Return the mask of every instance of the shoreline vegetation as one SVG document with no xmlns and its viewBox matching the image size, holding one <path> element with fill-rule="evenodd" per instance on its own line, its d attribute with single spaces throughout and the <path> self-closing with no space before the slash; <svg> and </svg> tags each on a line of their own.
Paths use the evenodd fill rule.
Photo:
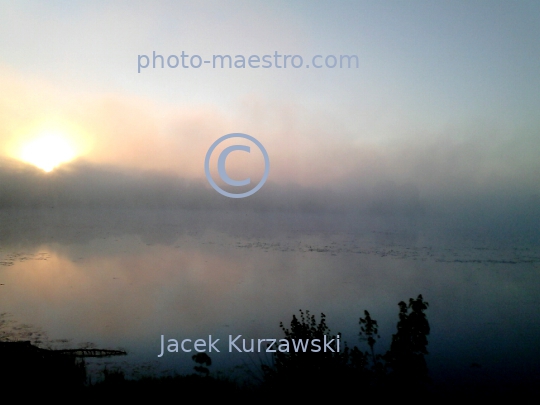
<svg viewBox="0 0 540 405">
<path fill-rule="evenodd" d="M 44 332 L 34 333 L 28 331 L 28 327 L 21 329 L 13 328 L 14 336 L 6 332 L 6 313 L 0 320 L 0 357 L 1 362 L 0 387 L 6 392 L 17 392 L 37 399 L 50 396 L 84 400 L 115 399 L 149 399 L 192 396 L 201 399 L 233 398 L 237 400 L 254 400 L 262 398 L 281 400 L 285 398 L 293 399 L 344 398 L 358 397 L 386 399 L 438 399 L 452 397 L 500 398 L 505 396 L 515 399 L 540 393 L 538 381 L 520 385 L 504 386 L 495 383 L 480 385 L 466 382 L 460 385 L 436 385 L 430 378 L 425 358 L 427 350 L 430 327 L 426 314 L 429 305 L 420 294 L 416 299 L 410 298 L 408 302 L 400 301 L 396 333 L 392 337 L 389 349 L 382 355 L 376 344 L 379 338 L 377 321 L 372 318 L 367 310 L 359 320 L 359 337 L 364 344 L 363 350 L 356 346 L 350 347 L 344 341 L 341 350 L 333 352 L 294 351 L 273 353 L 271 364 L 262 364 L 258 381 L 239 382 L 224 376 L 215 376 L 209 371 L 213 360 L 204 352 L 191 356 L 195 364 L 193 374 L 158 377 L 150 375 L 128 380 L 120 367 L 102 370 L 103 380 L 91 383 L 86 371 L 85 357 L 104 357 L 126 355 L 126 351 L 89 348 L 52 350 L 38 347 Z M 288 328 L 283 322 L 279 324 L 287 341 L 335 339 L 341 334 L 333 335 L 326 322 L 326 317 L 322 312 L 318 321 L 309 311 L 301 311 L 293 316 Z M 34 338 L 33 342 L 21 338 Z"/>
</svg>

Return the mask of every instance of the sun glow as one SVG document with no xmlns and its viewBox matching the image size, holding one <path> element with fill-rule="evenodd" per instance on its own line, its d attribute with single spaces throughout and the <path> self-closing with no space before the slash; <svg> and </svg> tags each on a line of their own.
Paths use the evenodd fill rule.
<svg viewBox="0 0 540 405">
<path fill-rule="evenodd" d="M 47 172 L 49 172 L 59 165 L 73 160 L 76 156 L 75 148 L 66 137 L 59 133 L 51 132 L 44 132 L 35 138 L 28 141 L 22 146 L 20 156 L 22 160 L 38 167 Z"/>
</svg>

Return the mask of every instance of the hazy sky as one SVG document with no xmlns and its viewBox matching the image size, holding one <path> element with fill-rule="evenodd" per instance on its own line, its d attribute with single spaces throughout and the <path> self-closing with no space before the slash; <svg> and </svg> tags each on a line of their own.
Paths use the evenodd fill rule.
<svg viewBox="0 0 540 405">
<path fill-rule="evenodd" d="M 45 133 L 56 133 L 66 140 L 79 158 L 91 165 L 103 165 L 120 170 L 149 170 L 204 182 L 203 160 L 208 148 L 218 137 L 235 131 L 254 135 L 267 148 L 271 163 L 269 183 L 338 190 L 377 190 L 387 184 L 413 190 L 421 198 L 444 199 L 451 196 L 513 195 L 535 199 L 540 191 L 540 140 L 540 5 L 536 2 L 415 1 L 411 2 L 294 1 L 272 2 L 45 2 L 24 1 L 0 3 L 0 152 L 4 157 L 20 159 L 24 147 Z M 155 53 L 165 56 L 187 54 L 211 60 L 213 54 L 245 55 L 300 54 L 307 65 L 314 55 L 358 55 L 359 68 L 215 68 L 204 64 L 199 68 L 150 68 L 138 70 L 138 56 Z M 241 176 L 241 163 L 230 161 L 231 173 Z"/>
</svg>

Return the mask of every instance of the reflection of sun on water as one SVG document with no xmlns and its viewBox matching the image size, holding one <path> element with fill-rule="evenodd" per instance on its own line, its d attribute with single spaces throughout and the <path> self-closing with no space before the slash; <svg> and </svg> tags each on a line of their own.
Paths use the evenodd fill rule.
<svg viewBox="0 0 540 405">
<path fill-rule="evenodd" d="M 70 161 L 76 157 L 75 149 L 65 137 L 58 133 L 51 132 L 41 133 L 38 137 L 27 142 L 22 148 L 20 158 L 26 162 L 34 165 L 47 172 L 51 171 L 60 164 Z"/>
</svg>

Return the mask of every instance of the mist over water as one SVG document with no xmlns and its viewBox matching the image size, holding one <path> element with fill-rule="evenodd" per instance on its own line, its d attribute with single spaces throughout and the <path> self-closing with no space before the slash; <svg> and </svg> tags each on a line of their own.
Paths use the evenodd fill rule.
<svg viewBox="0 0 540 405">
<path fill-rule="evenodd" d="M 375 171 L 354 181 L 343 180 L 315 185 L 269 181 L 254 195 L 241 200 L 221 197 L 203 180 L 157 171 L 143 171 L 76 160 L 49 173 L 9 159 L 1 159 L 0 168 L 0 307 L 20 322 L 43 329 L 51 340 L 69 338 L 71 347 L 86 344 L 128 350 L 124 366 L 133 373 L 147 368 L 153 372 L 192 372 L 191 353 L 167 353 L 159 359 L 161 334 L 167 339 L 220 338 L 222 353 L 212 353 L 213 369 L 239 374 L 236 365 L 259 371 L 261 362 L 270 362 L 269 353 L 228 353 L 228 335 L 252 339 L 281 338 L 280 321 L 286 325 L 299 309 L 326 314 L 332 333 L 342 332 L 344 342 L 366 349 L 358 339 L 358 319 L 366 309 L 379 322 L 381 338 L 375 348 L 382 354 L 388 349 L 397 321 L 398 303 L 421 294 L 430 305 L 427 313 L 431 328 L 427 360 L 432 377 L 441 381 L 527 380 L 539 374 L 540 353 L 536 343 L 540 328 L 537 314 L 540 258 L 540 206 L 534 183 L 467 179 L 467 173 L 443 172 L 433 174 L 442 184 L 421 176 L 415 182 Z M 441 168 L 424 160 L 427 172 Z M 95 360 L 94 371 L 102 366 Z"/>
<path fill-rule="evenodd" d="M 430 217 L 329 212 L 297 212 L 213 209 L 71 208 L 53 207 L 3 209 L 0 213 L 0 266 L 0 306 L 21 322 L 43 328 L 51 339 L 71 339 L 72 346 L 89 341 L 100 347 L 121 348 L 128 350 L 127 364 L 149 364 L 155 370 L 193 371 L 190 353 L 167 353 L 159 360 L 160 336 L 177 339 L 220 338 L 225 350 L 229 333 L 251 339 L 283 337 L 278 322 L 288 323 L 297 309 L 308 309 L 314 314 L 325 313 L 333 333 L 341 332 L 348 345 L 360 345 L 358 319 L 366 308 L 379 321 L 381 340 L 376 344 L 381 353 L 387 349 L 397 321 L 397 302 L 422 294 L 430 304 L 427 314 L 431 325 L 427 361 L 434 378 L 507 378 L 510 371 L 515 379 L 537 373 L 540 353 L 535 342 L 540 330 L 537 312 L 540 256 L 537 239 L 511 229 L 484 228 Z M 232 370 L 233 366 L 271 360 L 263 355 L 224 352 L 212 354 L 214 370 Z M 479 369 L 469 367 L 474 363 L 482 365 Z"/>
</svg>

